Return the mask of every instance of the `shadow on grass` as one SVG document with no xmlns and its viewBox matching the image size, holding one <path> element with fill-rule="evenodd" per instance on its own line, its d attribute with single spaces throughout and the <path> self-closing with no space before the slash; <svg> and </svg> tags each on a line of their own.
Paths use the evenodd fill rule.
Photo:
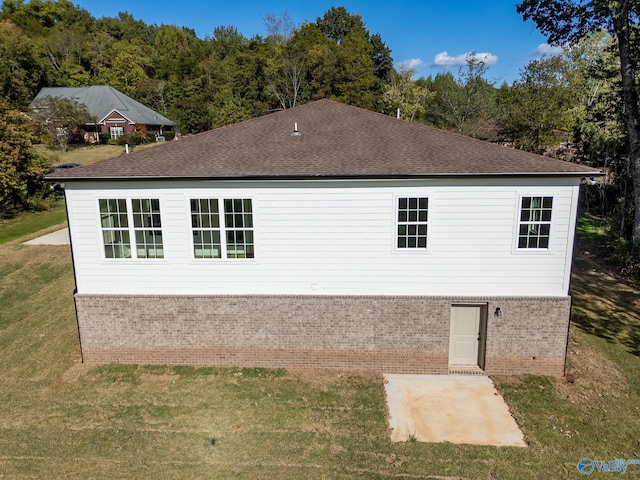
<svg viewBox="0 0 640 480">
<path fill-rule="evenodd" d="M 636 356 L 640 356 L 640 292 L 631 287 L 618 282 L 615 278 L 603 272 L 595 261 L 584 254 L 576 252 L 574 263 L 572 279 L 572 294 L 573 298 L 572 319 L 573 323 L 586 332 L 624 346 L 626 350 Z"/>
</svg>

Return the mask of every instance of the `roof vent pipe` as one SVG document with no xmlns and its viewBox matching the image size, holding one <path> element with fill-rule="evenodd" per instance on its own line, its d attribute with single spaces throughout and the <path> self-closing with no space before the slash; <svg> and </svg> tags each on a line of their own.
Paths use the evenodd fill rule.
<svg viewBox="0 0 640 480">
<path fill-rule="evenodd" d="M 293 136 L 300 136 L 301 134 L 298 130 L 298 125 L 296 121 L 294 124 L 294 129 L 292 133 L 290 134 Z"/>
<path fill-rule="evenodd" d="M 400 119 L 400 108 L 398 108 L 397 111 L 397 118 Z"/>
</svg>

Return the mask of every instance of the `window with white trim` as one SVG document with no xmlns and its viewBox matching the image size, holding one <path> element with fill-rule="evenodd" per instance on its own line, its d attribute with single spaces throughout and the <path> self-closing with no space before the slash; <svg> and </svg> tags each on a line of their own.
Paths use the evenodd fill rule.
<svg viewBox="0 0 640 480">
<path fill-rule="evenodd" d="M 523 196 L 521 199 L 521 205 L 518 229 L 518 249 L 548 249 L 549 245 L 553 202 L 553 197 L 549 196 Z"/>
<path fill-rule="evenodd" d="M 190 199 L 194 256 L 196 258 L 221 258 L 222 246 L 220 232 L 220 222 L 218 206 L 218 199 Z"/>
<path fill-rule="evenodd" d="M 110 138 L 112 139 L 116 139 L 119 137 L 124 135 L 124 127 L 122 126 L 113 126 L 109 127 L 110 134 Z"/>
<path fill-rule="evenodd" d="M 400 197 L 398 200 L 397 225 L 397 243 L 396 245 L 398 249 L 427 249 L 428 207 L 428 197 Z"/>
<path fill-rule="evenodd" d="M 190 199 L 194 258 L 221 258 L 234 259 L 255 257 L 252 203 L 252 199 L 221 199 L 223 212 L 220 211 L 220 200 L 216 198 Z"/>
<path fill-rule="evenodd" d="M 135 235 L 137 258 L 164 258 L 163 240 L 162 235 L 159 199 L 131 199 L 132 205 L 133 224 Z"/>
<path fill-rule="evenodd" d="M 126 199 L 99 199 L 100 214 L 103 242 L 106 258 L 131 258 L 131 246 Z"/>
<path fill-rule="evenodd" d="M 159 199 L 99 199 L 99 204 L 103 242 L 106 258 L 164 258 L 163 240 L 162 236 Z"/>
</svg>

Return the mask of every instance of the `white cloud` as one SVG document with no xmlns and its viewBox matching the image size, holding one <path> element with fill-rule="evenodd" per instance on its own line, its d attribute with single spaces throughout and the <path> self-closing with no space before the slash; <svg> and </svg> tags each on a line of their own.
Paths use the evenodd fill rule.
<svg viewBox="0 0 640 480">
<path fill-rule="evenodd" d="M 402 69 L 415 69 L 421 67 L 425 67 L 427 64 L 422 59 L 418 58 L 411 58 L 398 63 L 398 67 Z"/>
<path fill-rule="evenodd" d="M 467 65 L 467 59 L 474 55 L 476 59 L 483 62 L 489 66 L 496 64 L 498 60 L 497 56 L 491 53 L 483 52 L 469 52 L 455 56 L 451 56 L 445 50 L 443 52 L 436 54 L 434 58 L 434 65 L 447 68 L 455 66 L 463 66 Z"/>
<path fill-rule="evenodd" d="M 563 48 L 559 46 L 552 46 L 546 43 L 538 45 L 535 51 L 535 54 L 540 55 L 558 55 L 563 52 Z"/>
</svg>

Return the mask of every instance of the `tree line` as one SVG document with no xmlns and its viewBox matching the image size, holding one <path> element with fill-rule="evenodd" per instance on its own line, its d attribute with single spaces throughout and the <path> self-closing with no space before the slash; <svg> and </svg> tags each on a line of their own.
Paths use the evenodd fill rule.
<svg viewBox="0 0 640 480">
<path fill-rule="evenodd" d="M 365 108 L 375 109 L 393 70 L 391 53 L 378 34 L 371 34 L 360 17 L 349 13 L 341 7 L 331 9 L 315 22 L 295 27 L 287 14 L 264 16 L 269 35 L 246 38 L 234 26 L 218 26 L 204 39 L 198 38 L 192 29 L 170 25 L 148 25 L 126 13 L 97 19 L 68 0 L 3 0 L 0 18 L 0 93 L 11 105 L 24 110 L 43 86 L 80 86 L 108 84 L 176 121 L 183 133 L 196 133 L 316 99 L 329 97 Z"/>
<path fill-rule="evenodd" d="M 202 40 L 192 29 L 170 25 L 149 25 L 127 13 L 97 19 L 68 0 L 3 0 L 0 15 L 0 94 L 7 108 L 24 110 L 43 86 L 81 86 L 108 84 L 176 121 L 184 135 L 234 123 L 324 97 L 415 121 L 513 147 L 606 169 L 607 179 L 586 191 L 590 206 L 612 219 L 619 236 L 633 242 L 636 253 L 640 251 L 640 168 L 633 124 L 638 107 L 636 70 L 640 53 L 637 1 L 527 0 L 514 7 L 527 19 L 532 19 L 553 44 L 561 46 L 563 52 L 530 61 L 512 84 L 492 80 L 489 66 L 470 53 L 466 64 L 457 71 L 417 78 L 414 70 L 394 67 L 392 53 L 379 34 L 369 32 L 363 19 L 341 7 L 333 7 L 314 20 L 296 26 L 286 13 L 264 15 L 267 36 L 244 37 L 234 26 L 218 26 Z"/>
</svg>

